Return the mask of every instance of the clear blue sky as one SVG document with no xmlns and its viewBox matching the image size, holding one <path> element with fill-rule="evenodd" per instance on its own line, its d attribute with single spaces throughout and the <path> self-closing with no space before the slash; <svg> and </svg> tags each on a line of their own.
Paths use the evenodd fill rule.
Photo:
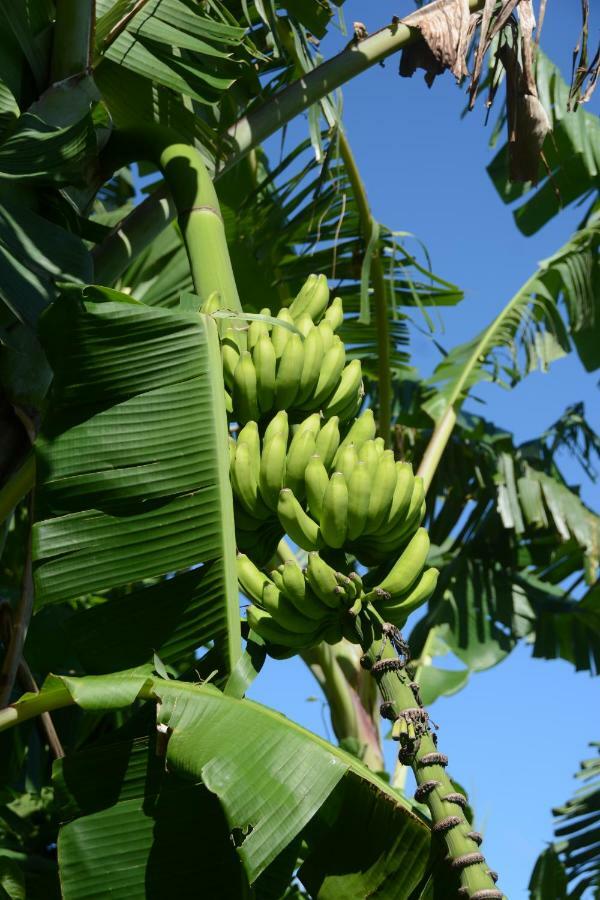
<svg viewBox="0 0 600 900">
<path fill-rule="evenodd" d="M 443 312 L 445 334 L 436 336 L 448 348 L 471 337 L 493 318 L 540 261 L 564 243 L 580 218 L 580 210 L 568 210 L 533 238 L 523 238 L 513 224 L 510 210 L 500 202 L 484 169 L 491 156 L 481 106 L 465 120 L 458 119 L 465 99 L 448 74 L 427 89 L 419 72 L 411 81 L 397 77 L 397 59 L 390 59 L 384 69 L 376 67 L 344 88 L 344 121 L 376 216 L 392 228 L 413 232 L 428 245 L 435 271 L 464 288 L 467 299 L 455 309 Z M 587 753 L 587 741 L 600 739 L 597 723 L 598 685 L 588 674 L 577 674 L 567 663 L 531 660 L 529 648 L 522 646 L 496 668 L 475 676 L 460 694 L 436 702 L 433 716 L 440 725 L 440 745 L 449 754 L 452 774 L 468 788 L 485 841 L 487 860 L 501 875 L 500 885 L 511 900 L 528 897 L 527 885 L 535 859 L 552 835 L 551 807 L 569 798 L 575 786 L 572 776 Z M 511 393 L 491 385 L 477 392 L 487 403 L 483 414 L 515 432 L 519 441 L 535 436 L 558 417 L 568 404 L 584 399 L 589 418 L 599 432 L 598 375 L 587 375 L 574 355 L 557 362 L 549 375 L 534 374 Z M 269 662 L 250 692 L 252 697 L 276 708 L 317 733 L 330 736 L 328 716 L 316 684 L 301 661 Z M 568 76 L 571 50 L 578 32 L 579 3 L 549 3 L 541 45 Z M 348 24 L 360 19 L 371 31 L 413 7 L 411 3 L 348 1 L 343 8 Z M 427 374 L 439 359 L 432 341 L 416 336 L 412 348 L 414 363 Z M 590 505 L 600 508 L 597 485 L 583 483 L 581 492 Z M 336 33 L 322 45 L 327 57 L 349 40 Z M 289 130 L 288 142 L 306 134 L 306 122 L 300 121 Z M 583 480 L 580 471 L 567 461 L 564 469 L 576 484 Z M 391 766 L 394 748 L 387 746 Z"/>
</svg>

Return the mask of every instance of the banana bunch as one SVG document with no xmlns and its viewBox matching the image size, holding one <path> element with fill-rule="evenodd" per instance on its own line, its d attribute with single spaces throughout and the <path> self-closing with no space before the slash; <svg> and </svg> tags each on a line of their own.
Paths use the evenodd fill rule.
<svg viewBox="0 0 600 900">
<path fill-rule="evenodd" d="M 341 641 L 343 635 L 357 643 L 354 620 L 360 611 L 364 594 L 361 578 L 355 573 L 346 576 L 330 567 L 316 552 L 309 553 L 308 564 L 303 571 L 295 561 L 286 561 L 268 575 L 260 571 L 246 555 L 240 553 L 237 558 L 238 578 L 243 591 L 254 602 L 247 609 L 247 620 L 250 627 L 273 646 L 300 651 L 324 641 L 331 644 Z"/>
<path fill-rule="evenodd" d="M 346 353 L 343 341 L 334 333 L 343 321 L 342 301 L 338 297 L 329 304 L 329 289 L 324 275 L 311 275 L 289 307 L 280 309 L 276 316 L 283 324 L 272 325 L 260 320 L 253 320 L 247 329 L 228 327 L 220 338 L 225 386 L 231 393 L 232 417 L 242 425 L 250 421 L 259 422 L 278 410 L 286 410 L 294 420 L 301 419 L 304 413 L 321 410 L 325 418 L 337 417 L 344 422 L 356 414 L 364 393 L 360 360 L 354 360 L 346 365 Z M 262 309 L 263 314 L 270 315 L 269 309 Z"/>
<path fill-rule="evenodd" d="M 401 628 L 404 624 L 410 613 L 427 601 L 435 589 L 439 573 L 438 569 L 431 567 L 423 571 L 430 545 L 428 533 L 424 528 L 419 528 L 415 533 L 387 575 L 370 591 L 366 594 L 363 601 L 365 604 L 372 602 L 383 619 Z"/>
<path fill-rule="evenodd" d="M 375 439 L 375 423 L 370 409 L 354 422 L 344 440 L 339 443 L 331 458 L 321 455 L 318 448 L 307 460 L 304 472 L 304 484 L 297 487 L 287 479 L 280 489 L 276 508 L 281 525 L 293 541 L 304 550 L 343 549 L 352 553 L 361 563 L 371 566 L 383 563 L 409 540 L 421 523 L 425 512 L 423 480 L 413 475 L 411 464 L 395 461 L 393 451 L 385 450 L 383 439 Z M 302 504 L 306 497 L 306 510 Z"/>
<path fill-rule="evenodd" d="M 355 626 L 356 618 L 372 604 L 384 620 L 401 627 L 410 613 L 430 597 L 437 583 L 438 571 L 433 568 L 422 571 L 429 547 L 429 539 L 424 529 L 419 529 L 389 573 L 379 584 L 366 594 L 362 578 L 355 572 L 346 575 L 334 569 L 316 552 L 309 553 L 307 567 L 303 569 L 294 561 L 287 561 L 267 574 L 260 571 L 246 554 L 237 554 L 238 578 L 243 591 L 254 602 L 247 609 L 247 624 L 272 646 L 300 652 L 323 641 L 334 645 L 344 637 L 354 643 L 360 642 Z"/>
</svg>

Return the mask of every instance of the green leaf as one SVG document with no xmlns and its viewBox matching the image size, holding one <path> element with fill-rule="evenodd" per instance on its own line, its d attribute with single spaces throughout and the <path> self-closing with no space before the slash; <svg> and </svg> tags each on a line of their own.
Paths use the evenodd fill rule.
<svg viewBox="0 0 600 900">
<path fill-rule="evenodd" d="M 307 837 L 309 855 L 299 870 L 299 877 L 311 896 L 326 900 L 362 900 L 366 897 L 376 897 L 382 900 L 406 900 L 420 883 L 428 868 L 424 855 L 425 846 L 412 820 L 407 817 L 401 819 L 393 803 L 383 802 L 383 795 L 361 779 L 350 773 L 321 810 L 309 829 Z"/>
<path fill-rule="evenodd" d="M 25 900 L 26 896 L 24 875 L 20 867 L 17 862 L 9 857 L 0 854 L 0 896 L 14 900 Z"/>
<path fill-rule="evenodd" d="M 559 858 L 553 848 L 549 847 L 540 855 L 537 861 L 529 883 L 529 894 L 530 900 L 567 900 L 567 880 L 564 868 Z"/>
<path fill-rule="evenodd" d="M 213 637 L 227 638 L 230 666 L 239 654 L 239 619 L 232 504 L 228 473 L 224 396 L 216 327 L 210 318 L 193 313 L 148 308 L 113 290 L 87 288 L 82 300 L 71 292 L 62 296 L 44 317 L 41 336 L 55 376 L 52 402 L 36 447 L 38 466 L 38 520 L 34 528 L 34 558 L 37 607 L 215 561 L 223 597 L 213 612 Z M 186 627 L 206 616 L 201 610 L 209 596 L 191 602 Z M 150 589 L 151 602 L 160 604 L 165 588 Z M 211 578 L 207 583 L 212 600 L 216 589 Z M 209 637 L 203 628 L 197 636 L 199 642 Z M 146 640 L 156 623 L 143 634 Z"/>
<path fill-rule="evenodd" d="M 600 218 L 578 232 L 554 255 L 541 263 L 539 267 L 487 328 L 470 341 L 453 348 L 438 365 L 428 383 L 436 388 L 422 407 L 437 421 L 448 407 L 460 404 L 475 385 L 483 381 L 508 380 L 511 386 L 519 382 L 523 375 L 537 368 L 545 371 L 551 363 L 570 350 L 569 337 L 559 309 L 559 302 L 563 299 L 567 309 L 571 333 L 585 332 L 595 327 L 594 308 L 600 277 L 598 250 L 600 243 Z M 581 360 L 591 370 L 600 366 L 600 354 L 596 348 Z"/>
<path fill-rule="evenodd" d="M 99 98 L 92 78 L 88 76 L 82 78 L 78 76 L 51 87 L 19 119 L 15 130 L 0 146 L 0 179 L 34 182 L 38 184 L 61 185 L 69 184 L 76 185 L 85 184 L 97 152 L 97 147 L 91 112 L 92 103 Z"/>
<path fill-rule="evenodd" d="M 463 689 L 470 677 L 470 669 L 444 669 L 431 665 L 427 665 L 419 667 L 418 679 L 422 701 L 425 706 L 429 706 L 441 696 L 449 696 Z"/>
<path fill-rule="evenodd" d="M 0 299 L 20 321 L 34 329 L 42 310 L 56 298 L 56 282 L 85 282 L 91 280 L 92 272 L 91 258 L 83 242 L 77 237 L 29 210 L 16 196 L 12 202 L 4 199 L 0 205 Z"/>
<path fill-rule="evenodd" d="M 62 818 L 70 820 L 60 829 L 58 852 L 63 898 L 71 900 L 97 893 L 99 883 L 103 882 L 113 898 L 150 897 L 197 897 L 200 886 L 207 896 L 246 897 L 245 879 L 217 799 L 202 785 L 192 785 L 165 770 L 164 760 L 155 752 L 154 741 L 139 739 L 100 746 L 68 757 L 55 767 L 54 780 L 60 801 Z"/>
<path fill-rule="evenodd" d="M 9 88 L 4 82 L 0 81 L 0 139 L 2 136 L 3 132 L 10 130 L 20 115 L 20 111 L 15 98 Z"/>
<path fill-rule="evenodd" d="M 229 828 L 250 882 L 254 882 L 267 867 L 305 828 L 344 778 L 343 791 L 332 798 L 333 805 L 318 824 L 320 830 L 340 813 L 339 824 L 334 823 L 332 839 L 338 845 L 338 828 L 347 817 L 346 810 L 368 812 L 372 825 L 368 837 L 352 829 L 355 836 L 366 844 L 361 860 L 372 859 L 369 872 L 354 871 L 355 858 L 349 859 L 354 881 L 366 893 L 367 885 L 381 882 L 374 859 L 384 845 L 387 875 L 401 864 L 407 868 L 402 877 L 417 884 L 427 869 L 429 830 L 391 789 L 352 757 L 296 725 L 278 713 L 253 702 L 227 697 L 210 685 L 194 685 L 150 677 L 145 669 L 92 678 L 51 677 L 38 695 L 28 695 L 15 706 L 22 716 L 48 702 L 52 705 L 64 705 L 70 698 L 89 710 L 129 703 L 137 696 L 158 699 L 159 731 L 167 735 L 166 760 L 168 771 L 194 783 L 200 782 L 220 799 Z M 61 834 L 59 853 L 63 881 L 73 877 L 66 867 L 90 877 L 107 868 L 107 861 L 115 851 L 114 834 L 120 834 L 124 853 L 133 853 L 136 833 L 127 817 L 132 807 L 122 809 L 125 817 L 119 825 L 113 817 L 116 790 L 103 787 L 99 793 L 103 805 L 113 807 L 109 825 L 105 827 L 106 845 L 97 831 L 86 840 L 84 832 L 66 848 Z M 335 872 L 336 864 L 324 857 L 318 844 L 312 878 Z M 96 793 L 88 778 L 82 789 Z M 126 862 L 116 870 L 129 870 L 132 864 Z M 139 844 L 143 844 L 147 836 L 139 835 Z M 85 820 L 80 820 L 78 828 L 85 829 Z M 90 827 L 97 825 L 92 812 Z M 138 799 L 134 813 L 143 803 Z"/>
<path fill-rule="evenodd" d="M 595 896 L 600 885 L 600 759 L 598 755 L 582 762 L 580 770 L 576 777 L 584 783 L 565 805 L 553 810 L 554 815 L 559 817 L 555 825 L 555 833 L 558 840 L 553 847 L 565 867 L 561 870 L 553 863 L 558 888 L 563 889 L 565 870 L 569 889 L 568 897 L 574 900 L 587 896 Z M 593 742 L 590 746 L 598 750 L 600 744 Z M 556 897 L 564 896 L 557 892 Z"/>
<path fill-rule="evenodd" d="M 286 10 L 298 19 L 299 22 L 313 35 L 320 38 L 325 35 L 327 27 L 332 16 L 332 12 L 329 3 L 325 0 L 288 0 L 285 6 Z"/>
</svg>

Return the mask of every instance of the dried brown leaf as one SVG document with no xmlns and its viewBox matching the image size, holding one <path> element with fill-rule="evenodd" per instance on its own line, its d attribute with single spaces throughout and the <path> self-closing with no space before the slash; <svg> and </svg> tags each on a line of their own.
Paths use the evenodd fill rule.
<svg viewBox="0 0 600 900">
<path fill-rule="evenodd" d="M 536 24 L 532 0 L 521 0 L 518 9 L 521 34 L 521 50 L 523 73 L 524 88 L 527 93 L 537 97 L 537 88 L 535 80 L 533 65 L 533 33 Z"/>
<path fill-rule="evenodd" d="M 403 49 L 399 73 L 406 78 L 412 76 L 417 68 L 424 68 L 426 81 L 430 86 L 437 75 L 449 68 L 458 80 L 468 74 L 466 60 L 471 16 L 468 0 L 439 0 L 438 4 L 429 7 L 424 11 L 417 11 L 402 20 L 404 24 L 418 28 L 424 39 L 424 44 L 419 43 Z"/>
<path fill-rule="evenodd" d="M 496 4 L 494 0 L 485 0 L 484 8 L 481 15 L 480 34 L 480 38 L 475 58 L 474 68 L 469 89 L 470 96 L 469 105 L 469 109 L 473 109 L 481 76 L 482 66 L 489 44 L 487 37 L 493 12 Z"/>
<path fill-rule="evenodd" d="M 598 49 L 590 65 L 588 61 L 589 9 L 589 0 L 581 0 L 582 12 L 582 27 L 578 41 L 573 51 L 573 67 L 568 107 L 575 108 L 581 103 L 588 102 L 594 91 L 598 80 L 600 69 L 600 46 Z"/>
<path fill-rule="evenodd" d="M 586 76 L 589 79 L 587 88 L 585 90 L 581 95 L 579 101 L 581 103 L 585 103 L 589 101 L 596 87 L 600 73 L 600 45 L 597 50 L 594 58 L 589 68 Z"/>
<path fill-rule="evenodd" d="M 509 176 L 512 181 L 529 182 L 537 183 L 538 172 L 543 144 L 550 129 L 550 123 L 546 112 L 536 94 L 528 92 L 525 77 L 518 58 L 517 45 L 504 43 L 498 53 L 506 71 L 509 168 Z"/>
</svg>

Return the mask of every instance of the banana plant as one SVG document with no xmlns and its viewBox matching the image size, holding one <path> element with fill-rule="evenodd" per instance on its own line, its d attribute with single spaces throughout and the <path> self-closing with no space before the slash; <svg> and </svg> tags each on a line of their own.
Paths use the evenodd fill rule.
<svg viewBox="0 0 600 900">
<path fill-rule="evenodd" d="M 60 0 L 14 7 L 0 3 L 0 315 L 3 446 L 0 497 L 3 601 L 0 607 L 2 753 L 8 762 L 2 782 L 0 884 L 9 896 L 155 895 L 197 896 L 200 883 L 213 897 L 292 897 L 297 879 L 311 897 L 423 898 L 454 895 L 475 900 L 501 900 L 465 795 L 448 776 L 401 628 L 435 590 L 438 570 L 427 563 L 425 484 L 388 446 L 392 385 L 406 369 L 404 306 L 459 301 L 461 294 L 400 247 L 397 234 L 376 224 L 330 93 L 350 78 L 424 37 L 440 50 L 439 1 L 367 37 L 358 26 L 344 51 L 325 63 L 316 57 L 310 35 L 324 35 L 333 13 L 329 3 L 189 3 L 182 0 Z M 359 703 L 390 721 L 400 761 L 413 769 L 418 789 L 412 802 L 364 764 L 379 766 L 380 758 L 338 749 L 243 696 L 267 652 L 276 660 L 299 652 L 319 669 L 333 705 L 342 692 L 343 652 L 327 670 L 322 651 L 345 639 L 356 650 L 364 683 Z M 271 170 L 259 143 L 307 109 L 315 160 L 296 173 L 304 146 Z M 465 30 L 485 3 L 460 4 L 452 69 L 463 66 Z M 133 164 L 163 179 L 133 211 Z M 305 568 L 292 558 L 284 534 L 308 554 Z M 238 581 L 251 604 L 240 622 Z M 373 401 L 366 411 L 362 361 Z M 330 296 L 329 281 L 342 280 L 338 297 Z M 500 23 L 511 3 L 497 8 Z"/>
</svg>

